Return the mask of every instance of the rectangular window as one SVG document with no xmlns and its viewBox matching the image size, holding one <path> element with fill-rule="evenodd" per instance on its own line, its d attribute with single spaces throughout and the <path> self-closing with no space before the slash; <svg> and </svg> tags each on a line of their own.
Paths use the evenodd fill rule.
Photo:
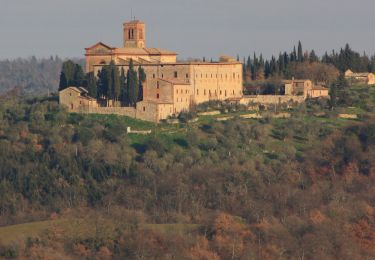
<svg viewBox="0 0 375 260">
<path fill-rule="evenodd" d="M 155 74 L 153 74 L 153 78 L 155 78 Z"/>
<path fill-rule="evenodd" d="M 177 78 L 178 76 L 178 74 L 176 70 L 174 73 L 174 77 Z"/>
<path fill-rule="evenodd" d="M 204 95 L 206 95 L 206 89 L 204 89 Z"/>
<path fill-rule="evenodd" d="M 187 78 L 189 78 L 189 74 L 187 72 L 186 77 Z"/>
<path fill-rule="evenodd" d="M 199 90 L 197 88 L 196 95 L 199 95 Z"/>
<path fill-rule="evenodd" d="M 157 98 L 158 100 L 159 98 L 159 94 L 158 92 L 156 96 Z"/>
<path fill-rule="evenodd" d="M 143 107 L 143 111 L 145 111 L 145 107 Z"/>
</svg>

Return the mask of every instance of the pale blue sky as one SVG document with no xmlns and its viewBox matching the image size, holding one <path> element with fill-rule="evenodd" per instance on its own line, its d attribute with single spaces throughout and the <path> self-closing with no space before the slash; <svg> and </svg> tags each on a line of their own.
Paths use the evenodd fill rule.
<svg viewBox="0 0 375 260">
<path fill-rule="evenodd" d="M 326 50 L 338 49 L 348 42 L 355 50 L 375 54 L 375 0 L 258 0 L 139 0 L 135 1 L 125 0 L 0 0 L 0 59 L 6 58 L 27 57 L 34 55 L 38 57 L 47 57 L 51 55 L 58 55 L 62 57 L 83 57 L 84 49 L 99 41 L 115 46 L 122 46 L 122 22 L 130 19 L 130 8 L 135 16 L 147 23 L 147 47 L 157 47 L 169 49 L 178 52 L 180 58 L 197 57 L 216 58 L 223 54 L 244 56 L 255 51 L 268 57 L 281 51 L 288 50 L 301 39 L 304 49 L 314 48 L 320 56 Z"/>
</svg>

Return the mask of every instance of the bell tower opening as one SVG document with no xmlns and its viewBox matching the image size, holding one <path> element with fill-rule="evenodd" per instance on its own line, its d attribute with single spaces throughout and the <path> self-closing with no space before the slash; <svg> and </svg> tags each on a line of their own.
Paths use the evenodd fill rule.
<svg viewBox="0 0 375 260">
<path fill-rule="evenodd" d="M 145 28 L 145 24 L 142 22 L 138 20 L 131 20 L 133 21 L 123 23 L 123 27 L 124 47 L 129 48 L 145 48 L 146 46 Z"/>
</svg>

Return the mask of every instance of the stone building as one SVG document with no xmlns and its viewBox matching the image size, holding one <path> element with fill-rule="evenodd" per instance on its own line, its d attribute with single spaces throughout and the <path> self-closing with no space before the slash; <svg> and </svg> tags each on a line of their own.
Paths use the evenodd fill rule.
<svg viewBox="0 0 375 260">
<path fill-rule="evenodd" d="M 368 85 L 374 85 L 375 83 L 375 75 L 372 73 L 364 72 L 366 73 L 355 73 L 350 70 L 347 70 L 345 73 L 345 78 L 350 81 L 353 82 L 365 83 Z"/>
<path fill-rule="evenodd" d="M 96 76 L 98 72 L 104 66 L 113 61 L 118 68 L 127 71 L 131 59 L 136 67 L 141 66 L 144 70 L 146 74 L 146 81 L 143 87 L 143 101 L 137 103 L 136 108 L 138 118 L 150 121 L 159 121 L 167 118 L 172 115 L 176 115 L 183 111 L 188 111 L 192 105 L 198 104 L 212 100 L 238 100 L 242 98 L 242 64 L 234 59 L 223 55 L 218 62 L 207 62 L 177 61 L 177 53 L 159 48 L 146 48 L 145 24 L 138 20 L 134 20 L 123 24 L 123 34 L 124 42 L 123 47 L 118 48 L 112 47 L 100 42 L 86 49 L 86 72 L 94 72 Z"/>
<path fill-rule="evenodd" d="M 69 87 L 59 92 L 59 97 L 60 103 L 65 105 L 70 112 L 86 112 L 89 108 L 93 108 L 98 107 L 98 104 L 96 99 L 88 96 L 88 92 L 86 89 L 79 87 Z"/>
<path fill-rule="evenodd" d="M 68 107 L 68 111 L 75 112 L 109 114 L 118 114 L 153 122 L 158 122 L 183 111 L 188 111 L 195 105 L 209 101 L 223 101 L 238 102 L 244 104 L 249 102 L 262 103 L 293 100 L 301 102 L 307 98 L 328 95 L 328 89 L 316 89 L 310 80 L 293 80 L 284 81 L 285 87 L 285 96 L 278 97 L 267 95 L 252 97 L 243 96 L 243 71 L 242 64 L 231 57 L 223 56 L 216 62 L 190 61 L 177 61 L 177 52 L 156 48 L 148 48 L 146 44 L 146 28 L 144 23 L 138 20 L 134 20 L 123 24 L 123 36 L 124 42 L 122 47 L 113 47 L 100 42 L 86 49 L 86 72 L 93 72 L 96 76 L 99 70 L 113 61 L 119 70 L 127 71 L 132 60 L 135 68 L 142 67 L 146 75 L 146 80 L 143 85 L 143 96 L 142 101 L 138 102 L 135 107 L 122 107 L 118 106 L 102 107 L 95 99 L 88 97 L 87 91 L 82 88 L 70 87 L 60 92 L 60 103 Z"/>
<path fill-rule="evenodd" d="M 285 85 L 285 95 L 288 96 L 303 96 L 305 100 L 307 98 L 328 97 L 329 95 L 329 89 L 322 86 L 313 84 L 314 83 L 310 80 L 304 79 L 294 79 L 290 80 L 284 80 L 283 82 Z"/>
</svg>

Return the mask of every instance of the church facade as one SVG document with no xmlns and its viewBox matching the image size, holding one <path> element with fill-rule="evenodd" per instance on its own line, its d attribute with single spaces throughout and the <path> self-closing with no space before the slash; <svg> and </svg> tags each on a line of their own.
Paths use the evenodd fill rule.
<svg viewBox="0 0 375 260">
<path fill-rule="evenodd" d="M 113 61 L 119 69 L 123 68 L 127 72 L 131 59 L 135 67 L 142 66 L 146 74 L 146 80 L 143 91 L 143 100 L 136 104 L 136 117 L 147 121 L 158 122 L 173 115 L 177 115 L 183 111 L 188 111 L 194 105 L 213 100 L 240 100 L 243 95 L 242 91 L 243 87 L 242 76 L 242 64 L 234 59 L 223 55 L 218 62 L 209 62 L 177 61 L 177 53 L 159 48 L 146 48 L 146 30 L 144 22 L 134 20 L 123 24 L 123 36 L 124 42 L 123 46 L 118 48 L 109 46 L 100 42 L 86 49 L 86 72 L 94 72 L 96 76 L 98 72 L 104 66 Z"/>
</svg>

